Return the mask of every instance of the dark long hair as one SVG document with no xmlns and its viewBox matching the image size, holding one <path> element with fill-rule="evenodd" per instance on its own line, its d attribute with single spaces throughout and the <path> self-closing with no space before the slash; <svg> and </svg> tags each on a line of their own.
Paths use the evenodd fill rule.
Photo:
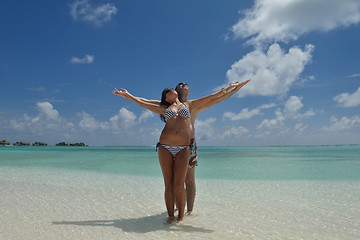
<svg viewBox="0 0 360 240">
<path fill-rule="evenodd" d="M 160 105 L 163 106 L 169 107 L 171 105 L 170 103 L 166 101 L 166 97 L 167 93 L 168 93 L 172 90 L 174 89 L 170 88 L 167 88 L 165 89 L 164 89 L 162 93 Z M 166 122 L 165 119 L 165 118 L 161 113 L 160 115 L 160 119 L 164 122 Z"/>
<path fill-rule="evenodd" d="M 162 93 L 160 105 L 162 105 L 167 107 L 171 105 L 170 103 L 166 101 L 166 97 L 167 93 L 168 93 L 172 90 L 174 89 L 170 88 L 167 88 L 165 89 L 164 89 Z"/>
</svg>

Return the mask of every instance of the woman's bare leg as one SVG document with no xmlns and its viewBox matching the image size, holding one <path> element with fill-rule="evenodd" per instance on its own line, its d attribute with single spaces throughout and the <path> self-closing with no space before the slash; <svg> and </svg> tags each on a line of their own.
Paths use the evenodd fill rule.
<svg viewBox="0 0 360 240">
<path fill-rule="evenodd" d="M 158 154 L 159 160 L 163 175 L 165 187 L 165 193 L 164 193 L 166 208 L 167 208 L 168 216 L 169 216 L 167 222 L 168 224 L 172 223 L 175 219 L 174 214 L 174 187 L 173 182 L 174 174 L 174 162 L 172 154 L 162 146 L 160 145 L 158 149 Z"/>
<path fill-rule="evenodd" d="M 190 154 L 189 148 L 186 148 L 181 151 L 177 154 L 175 158 L 174 175 L 174 182 L 176 199 L 178 207 L 178 221 L 179 221 L 183 220 L 185 208 L 186 196 L 184 185 L 185 180 L 188 167 L 189 158 L 189 154 Z"/>
</svg>

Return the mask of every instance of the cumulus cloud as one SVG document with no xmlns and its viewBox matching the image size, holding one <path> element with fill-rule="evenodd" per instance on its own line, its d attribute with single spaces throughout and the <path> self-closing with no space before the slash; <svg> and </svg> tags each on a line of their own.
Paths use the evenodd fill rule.
<svg viewBox="0 0 360 240">
<path fill-rule="evenodd" d="M 224 118 L 228 118 L 232 120 L 233 121 L 249 119 L 256 115 L 257 115 L 261 114 L 260 109 L 261 108 L 257 108 L 249 111 L 249 109 L 247 108 L 243 108 L 240 113 L 226 112 L 223 115 Z"/>
<path fill-rule="evenodd" d="M 275 118 L 273 119 L 264 119 L 261 124 L 257 126 L 257 129 L 267 128 L 268 129 L 272 129 L 277 128 L 283 125 L 284 120 L 286 119 L 284 115 L 280 109 L 277 109 L 275 112 Z"/>
<path fill-rule="evenodd" d="M 37 105 L 37 115 L 32 117 L 25 113 L 22 118 L 10 120 L 10 127 L 15 130 L 28 130 L 34 133 L 43 133 L 51 131 L 52 132 L 66 132 L 69 134 L 80 131 L 77 130 L 93 131 L 98 130 L 124 130 L 129 129 L 139 123 L 143 122 L 154 114 L 150 113 L 144 111 L 139 118 L 139 121 L 136 121 L 137 118 L 135 114 L 125 108 L 121 108 L 117 114 L 113 116 L 107 121 L 98 121 L 88 113 L 84 112 L 79 113 L 80 119 L 77 125 L 79 127 L 74 129 L 75 124 L 61 117 L 58 111 L 54 109 L 52 104 L 48 102 L 39 102 Z"/>
<path fill-rule="evenodd" d="M 298 120 L 306 117 L 310 117 L 315 115 L 315 110 L 311 109 L 303 113 L 299 112 L 303 107 L 302 98 L 297 96 L 290 96 L 290 98 L 286 101 L 284 105 L 284 109 L 282 111 L 279 107 L 275 112 L 275 118 L 273 119 L 266 119 L 262 121 L 262 123 L 257 126 L 257 129 L 273 129 L 278 128 L 284 125 L 285 120 L 289 119 Z M 307 129 L 298 124 L 297 128 L 300 129 Z"/>
<path fill-rule="evenodd" d="M 144 122 L 149 118 L 153 117 L 154 115 L 152 112 L 148 110 L 144 110 L 140 116 L 138 120 L 140 124 L 141 123 Z"/>
<path fill-rule="evenodd" d="M 117 8 L 112 4 L 108 3 L 96 5 L 94 5 L 88 0 L 75 0 L 70 6 L 71 10 L 70 13 L 72 17 L 75 21 L 82 21 L 87 22 L 93 24 L 98 27 L 102 26 L 104 23 L 109 22 L 112 18 L 117 12 Z"/>
<path fill-rule="evenodd" d="M 295 96 L 291 96 L 285 104 L 284 107 L 284 112 L 291 116 L 297 115 L 295 114 L 303 107 L 302 98 Z"/>
<path fill-rule="evenodd" d="M 258 46 L 270 42 L 287 42 L 290 40 L 295 40 L 300 36 L 305 33 L 313 31 L 328 31 L 342 26 L 346 27 L 350 25 L 360 22 L 360 2 L 357 0 L 345 0 L 341 1 L 335 0 L 289 0 L 285 1 L 281 0 L 256 0 L 253 7 L 242 12 L 243 16 L 231 29 L 235 37 L 249 38 L 248 43 Z"/>
<path fill-rule="evenodd" d="M 110 119 L 111 126 L 115 129 L 119 130 L 120 129 L 127 129 L 131 127 L 135 124 L 136 119 L 136 115 L 132 112 L 128 110 L 125 108 L 121 108 L 119 111 L 119 113 L 112 117 Z"/>
<path fill-rule="evenodd" d="M 83 58 L 73 57 L 71 58 L 70 62 L 74 64 L 89 64 L 94 62 L 94 58 L 96 58 L 92 55 L 87 54 L 87 56 L 86 54 Z"/>
<path fill-rule="evenodd" d="M 129 129 L 134 126 L 138 123 L 143 123 L 149 118 L 154 116 L 153 112 L 147 111 L 143 111 L 138 119 L 134 113 L 130 111 L 125 108 L 121 108 L 117 114 L 113 116 L 107 121 L 99 121 L 89 114 L 85 112 L 80 113 L 81 119 L 79 122 L 79 127 L 82 129 L 92 131 L 100 129 L 101 130 L 109 130 L 107 129 L 116 130 L 122 130 Z"/>
<path fill-rule="evenodd" d="M 228 118 L 233 121 L 244 120 L 252 118 L 254 116 L 262 114 L 261 111 L 261 109 L 271 108 L 275 106 L 275 104 L 266 104 L 257 108 L 250 110 L 247 108 L 242 109 L 240 113 L 226 112 L 223 115 L 224 118 Z"/>
<path fill-rule="evenodd" d="M 48 102 L 38 102 L 37 104 L 37 108 L 38 108 L 40 115 L 38 116 L 42 116 L 46 118 L 47 119 L 58 120 L 59 118 L 59 112 L 53 108 L 52 104 Z"/>
<path fill-rule="evenodd" d="M 284 111 L 286 118 L 297 119 L 303 118 L 306 117 L 310 117 L 315 115 L 315 111 L 312 109 L 309 110 L 304 113 L 299 113 L 300 109 L 304 106 L 302 102 L 302 97 L 295 96 L 291 96 L 285 104 L 284 107 Z"/>
<path fill-rule="evenodd" d="M 233 64 L 226 74 L 227 76 L 228 82 L 243 81 L 243 79 L 251 79 L 251 82 L 239 91 L 238 96 L 242 97 L 247 96 L 270 96 L 285 95 L 293 84 L 298 80 L 306 65 L 311 62 L 312 55 L 311 54 L 314 48 L 314 45 L 306 45 L 304 50 L 297 47 L 291 47 L 287 53 L 282 50 L 278 44 L 274 44 L 269 47 L 267 52 L 257 49 L 247 54 L 241 59 Z"/>
<path fill-rule="evenodd" d="M 236 137 L 243 136 L 249 133 L 249 130 L 247 128 L 240 126 L 236 127 L 233 127 L 224 132 L 224 134 L 220 137 L 223 139 L 231 137 Z"/>
<path fill-rule="evenodd" d="M 60 117 L 59 112 L 53 108 L 52 104 L 48 102 L 38 102 L 37 107 L 38 115 L 33 117 L 26 114 L 24 114 L 23 118 L 10 120 L 10 127 L 15 130 L 27 132 L 30 132 L 37 135 L 41 135 L 47 132 L 51 132 L 51 133 L 64 131 L 62 130 L 66 129 L 70 129 L 74 127 L 74 124 Z"/>
<path fill-rule="evenodd" d="M 83 141 L 89 144 L 97 144 L 101 143 L 110 145 L 117 144 L 143 144 L 145 145 L 159 137 L 162 129 L 154 129 L 154 127 L 147 127 L 143 123 L 154 115 L 146 111 L 142 112 L 138 117 L 132 112 L 122 107 L 117 114 L 102 121 L 97 119 L 89 113 L 83 111 L 77 114 L 75 120 L 71 121 L 61 116 L 51 103 L 47 102 L 38 102 L 35 109 L 36 113 L 32 115 L 26 113 L 21 117 L 7 120 L 1 117 L 0 111 L 0 131 L 4 132 L 4 137 L 11 138 L 6 136 L 16 137 L 16 141 L 20 140 L 33 141 L 44 141 L 54 143 L 61 141 Z"/>
<path fill-rule="evenodd" d="M 354 116 L 350 118 L 349 118 L 345 116 L 340 119 L 335 118 L 337 117 L 332 116 L 330 122 L 331 120 L 331 124 L 332 125 L 323 127 L 322 130 L 326 131 L 327 132 L 337 132 L 347 130 L 349 130 L 353 128 L 360 127 L 360 116 Z"/>
<path fill-rule="evenodd" d="M 197 139 L 205 140 L 210 139 L 214 137 L 214 131 L 213 124 L 216 120 L 216 118 L 209 118 L 205 120 L 198 120 L 195 122 L 196 136 Z"/>
<path fill-rule="evenodd" d="M 92 130 L 102 129 L 102 130 L 110 128 L 109 127 L 109 123 L 107 122 L 101 122 L 97 121 L 94 117 L 89 114 L 85 112 L 82 112 L 81 115 L 82 119 L 79 121 L 79 125 L 81 129 L 94 131 Z"/>
<path fill-rule="evenodd" d="M 343 93 L 338 95 L 334 97 L 334 101 L 336 101 L 340 106 L 345 107 L 355 107 L 360 106 L 360 87 L 359 87 L 356 92 L 352 93 L 353 94 L 347 93 Z"/>
</svg>

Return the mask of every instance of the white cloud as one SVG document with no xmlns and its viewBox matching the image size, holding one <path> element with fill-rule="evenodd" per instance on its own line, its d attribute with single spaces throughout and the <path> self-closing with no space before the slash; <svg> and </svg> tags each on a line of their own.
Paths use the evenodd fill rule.
<svg viewBox="0 0 360 240">
<path fill-rule="evenodd" d="M 299 112 L 303 106 L 304 106 L 302 102 L 302 98 L 297 96 L 291 96 L 285 104 L 284 107 L 284 111 L 286 118 L 297 119 L 303 118 L 306 117 L 310 117 L 315 115 L 315 111 L 312 109 L 309 110 L 304 113 L 299 113 Z"/>
<path fill-rule="evenodd" d="M 216 120 L 216 118 L 209 118 L 205 120 L 197 120 L 195 123 L 196 134 L 196 138 L 199 140 L 201 140 L 206 139 L 204 140 L 210 139 L 214 137 L 214 129 L 212 125 Z"/>
<path fill-rule="evenodd" d="M 323 127 L 322 129 L 327 132 L 337 132 L 345 130 L 349 130 L 353 128 L 360 127 L 360 116 L 354 116 L 350 118 L 349 118 L 345 116 L 340 119 L 337 119 L 337 118 L 333 116 L 330 121 L 331 121 L 331 124 L 332 125 Z"/>
<path fill-rule="evenodd" d="M 89 114 L 85 112 L 82 112 L 81 115 L 82 118 L 79 123 L 80 128 L 84 129 L 85 130 L 93 130 L 102 129 L 102 130 L 110 128 L 109 127 L 109 123 L 96 121 L 94 117 L 93 117 Z"/>
<path fill-rule="evenodd" d="M 311 109 L 307 111 L 303 114 L 299 116 L 300 118 L 303 117 L 311 117 L 315 115 L 316 114 L 315 109 L 314 111 L 311 107 Z"/>
<path fill-rule="evenodd" d="M 159 138 L 159 136 L 160 136 L 163 129 L 155 128 L 151 128 L 151 131 L 147 132 L 147 134 L 155 138 Z"/>
<path fill-rule="evenodd" d="M 263 120 L 263 122 L 257 126 L 257 129 L 264 129 L 262 128 L 273 129 L 278 128 L 284 125 L 285 120 L 289 119 L 298 120 L 306 117 L 310 117 L 315 115 L 315 111 L 312 109 L 309 110 L 304 113 L 299 112 L 303 107 L 302 98 L 297 96 L 290 96 L 288 100 L 285 102 L 283 112 L 280 108 L 275 111 L 275 118 L 273 119 L 267 119 Z M 300 125 L 298 125 L 297 128 L 300 129 Z"/>
<path fill-rule="evenodd" d="M 308 125 L 304 125 L 303 123 L 297 123 L 294 128 L 293 131 L 294 134 L 302 134 L 308 127 Z"/>
<path fill-rule="evenodd" d="M 249 130 L 247 128 L 240 126 L 236 127 L 233 127 L 224 132 L 224 133 L 221 137 L 221 139 L 223 139 L 231 137 L 237 137 L 242 136 L 249 133 Z"/>
<path fill-rule="evenodd" d="M 104 121 L 100 121 L 88 113 L 84 112 L 78 113 L 76 117 L 78 120 L 76 124 L 60 116 L 59 112 L 55 109 L 51 103 L 47 102 L 39 102 L 36 106 L 36 113 L 33 117 L 25 113 L 22 117 L 10 120 L 2 120 L 0 111 L 0 121 L 3 125 L 0 124 L 0 131 L 4 133 L 4 137 L 11 136 L 17 141 L 43 141 L 54 144 L 60 141 L 82 141 L 91 144 L 95 144 L 124 145 L 128 144 L 133 145 L 139 144 L 144 145 L 151 143 L 160 136 L 161 129 L 154 129 L 154 126 L 148 127 L 142 123 L 153 115 L 144 111 L 138 119 L 135 114 L 125 108 L 121 108 L 117 114 Z M 7 125 L 7 128 L 2 127 Z"/>
<path fill-rule="evenodd" d="M 303 72 L 304 68 L 311 60 L 311 54 L 314 48 L 314 45 L 306 45 L 305 49 L 303 50 L 297 47 L 290 48 L 287 54 L 285 53 L 278 44 L 272 44 L 266 53 L 259 49 L 249 53 L 241 59 L 233 64 L 226 74 L 227 76 L 228 82 L 242 81 L 245 79 L 251 79 L 251 82 L 239 91 L 238 96 L 242 97 L 251 95 L 254 96 L 274 96 L 279 95 L 283 96 L 287 93 L 294 82 L 299 79 L 299 75 Z"/>
<path fill-rule="evenodd" d="M 357 74 L 353 74 L 346 77 L 350 78 L 355 78 L 360 77 L 360 73 L 355 73 Z"/>
<path fill-rule="evenodd" d="M 232 120 L 233 121 L 243 120 L 252 118 L 253 116 L 261 114 L 260 109 L 258 108 L 254 109 L 250 111 L 249 112 L 248 108 L 243 108 L 240 113 L 237 114 L 232 112 L 225 112 L 223 116 L 224 118 L 228 118 Z"/>
<path fill-rule="evenodd" d="M 105 130 L 109 129 L 116 130 L 121 130 L 128 129 L 136 125 L 136 124 L 144 122 L 147 119 L 155 115 L 151 112 L 146 110 L 142 112 L 142 113 L 136 122 L 136 115 L 130 111 L 125 108 L 120 108 L 119 113 L 109 119 L 109 121 L 103 121 L 105 122 L 98 121 L 92 116 L 85 112 L 80 113 L 81 119 L 79 122 L 79 125 L 81 129 L 93 131 L 98 129 Z"/>
<path fill-rule="evenodd" d="M 62 132 L 73 128 L 74 124 L 60 117 L 59 112 L 53 108 L 52 104 L 48 102 L 38 102 L 37 105 L 38 115 L 34 117 L 29 116 L 26 114 L 24 114 L 24 117 L 19 119 L 10 120 L 10 126 L 12 129 L 24 132 L 29 132 L 36 135 L 45 135 L 45 133 L 49 133 Z"/>
<path fill-rule="evenodd" d="M 344 107 L 355 107 L 360 106 L 360 87 L 359 87 L 356 92 L 352 93 L 353 94 L 348 93 L 344 93 L 340 94 L 335 97 L 334 96 L 334 101 L 335 101 L 340 105 Z"/>
<path fill-rule="evenodd" d="M 38 102 L 37 105 L 40 115 L 40 116 L 44 116 L 47 119 L 58 120 L 59 118 L 59 112 L 53 108 L 52 104 L 51 104 L 48 102 Z"/>
<path fill-rule="evenodd" d="M 89 64 L 94 62 L 94 58 L 96 58 L 92 55 L 86 54 L 83 58 L 73 57 L 72 58 L 70 61 L 71 63 L 76 64 Z"/>
<path fill-rule="evenodd" d="M 240 113 L 226 112 L 223 115 L 224 118 L 228 118 L 233 121 L 244 120 L 252 118 L 254 116 L 262 114 L 261 111 L 261 109 L 271 108 L 275 106 L 275 104 L 266 104 L 257 108 L 250 110 L 247 108 L 242 109 Z"/>
<path fill-rule="evenodd" d="M 77 126 L 80 128 L 74 128 L 74 124 L 61 117 L 58 111 L 54 109 L 51 103 L 47 102 L 40 102 L 36 104 L 38 113 L 36 116 L 32 117 L 26 114 L 22 118 L 10 120 L 10 127 L 15 130 L 28 131 L 39 135 L 52 132 L 61 132 L 61 134 L 75 134 L 73 133 L 81 134 L 81 130 L 89 131 L 102 130 L 127 130 L 140 122 L 139 120 L 137 123 L 135 114 L 125 108 L 121 108 L 117 114 L 109 119 L 109 121 L 99 121 L 89 114 L 85 112 L 79 113 L 80 119 Z M 142 121 L 152 116 L 152 114 L 144 112 L 141 114 Z"/>
<path fill-rule="evenodd" d="M 118 114 L 110 118 L 110 122 L 111 124 L 114 129 L 127 129 L 131 127 L 135 124 L 136 118 L 135 114 L 125 108 L 121 108 Z"/>
<path fill-rule="evenodd" d="M 72 3 L 70 7 L 71 9 L 70 13 L 72 17 L 74 20 L 78 20 L 86 22 L 93 24 L 98 27 L 102 26 L 105 22 L 109 22 L 113 16 L 117 13 L 117 8 L 112 4 L 108 3 L 104 4 L 100 4 L 96 6 L 92 4 L 89 0 L 77 0 Z"/>
<path fill-rule="evenodd" d="M 287 114 L 292 116 L 296 114 L 303 106 L 302 101 L 301 103 L 302 99 L 303 98 L 295 96 L 291 96 L 285 104 L 284 106 L 284 110 Z"/>
<path fill-rule="evenodd" d="M 264 104 L 259 107 L 259 108 L 263 109 L 267 109 L 272 108 L 276 106 L 274 103 L 269 103 L 271 104 Z"/>
<path fill-rule="evenodd" d="M 140 124 L 141 123 L 144 122 L 149 118 L 153 117 L 154 115 L 151 111 L 147 110 L 144 110 L 138 120 Z"/>
<path fill-rule="evenodd" d="M 300 36 L 305 33 L 313 31 L 328 31 L 343 26 L 347 26 L 360 22 L 360 1 L 356 0 L 300 0 L 257 0 L 252 8 L 243 11 L 243 16 L 231 29 L 235 37 L 249 38 L 248 43 L 259 46 L 265 43 L 282 41 L 287 42 L 290 40 L 295 40 Z"/>
<path fill-rule="evenodd" d="M 273 119 L 265 119 L 261 124 L 257 126 L 257 129 L 267 128 L 268 129 L 272 129 L 277 128 L 283 125 L 284 120 L 286 119 L 280 109 L 277 109 L 275 112 L 275 116 L 277 116 Z"/>
</svg>

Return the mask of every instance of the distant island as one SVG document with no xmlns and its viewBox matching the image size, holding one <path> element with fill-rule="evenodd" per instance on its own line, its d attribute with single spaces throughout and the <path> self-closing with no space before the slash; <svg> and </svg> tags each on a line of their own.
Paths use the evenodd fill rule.
<svg viewBox="0 0 360 240">
<path fill-rule="evenodd" d="M 86 144 L 82 142 L 78 143 L 61 142 L 60 142 L 55 145 L 57 146 L 87 146 Z"/>
<path fill-rule="evenodd" d="M 0 141 L 0 146 L 31 146 L 29 145 L 36 146 L 48 146 L 48 144 L 44 142 L 35 142 L 32 144 L 28 143 L 30 142 L 25 142 L 19 141 L 21 142 L 16 142 L 12 144 L 9 142 L 5 140 L 1 140 L 3 141 Z M 89 146 L 84 143 L 82 142 L 75 143 L 77 142 L 60 142 L 55 145 L 56 146 L 80 146 L 82 147 Z"/>
<path fill-rule="evenodd" d="M 1 140 L 3 141 L 0 141 L 0 146 L 10 146 L 10 143 L 5 140 Z"/>
</svg>

